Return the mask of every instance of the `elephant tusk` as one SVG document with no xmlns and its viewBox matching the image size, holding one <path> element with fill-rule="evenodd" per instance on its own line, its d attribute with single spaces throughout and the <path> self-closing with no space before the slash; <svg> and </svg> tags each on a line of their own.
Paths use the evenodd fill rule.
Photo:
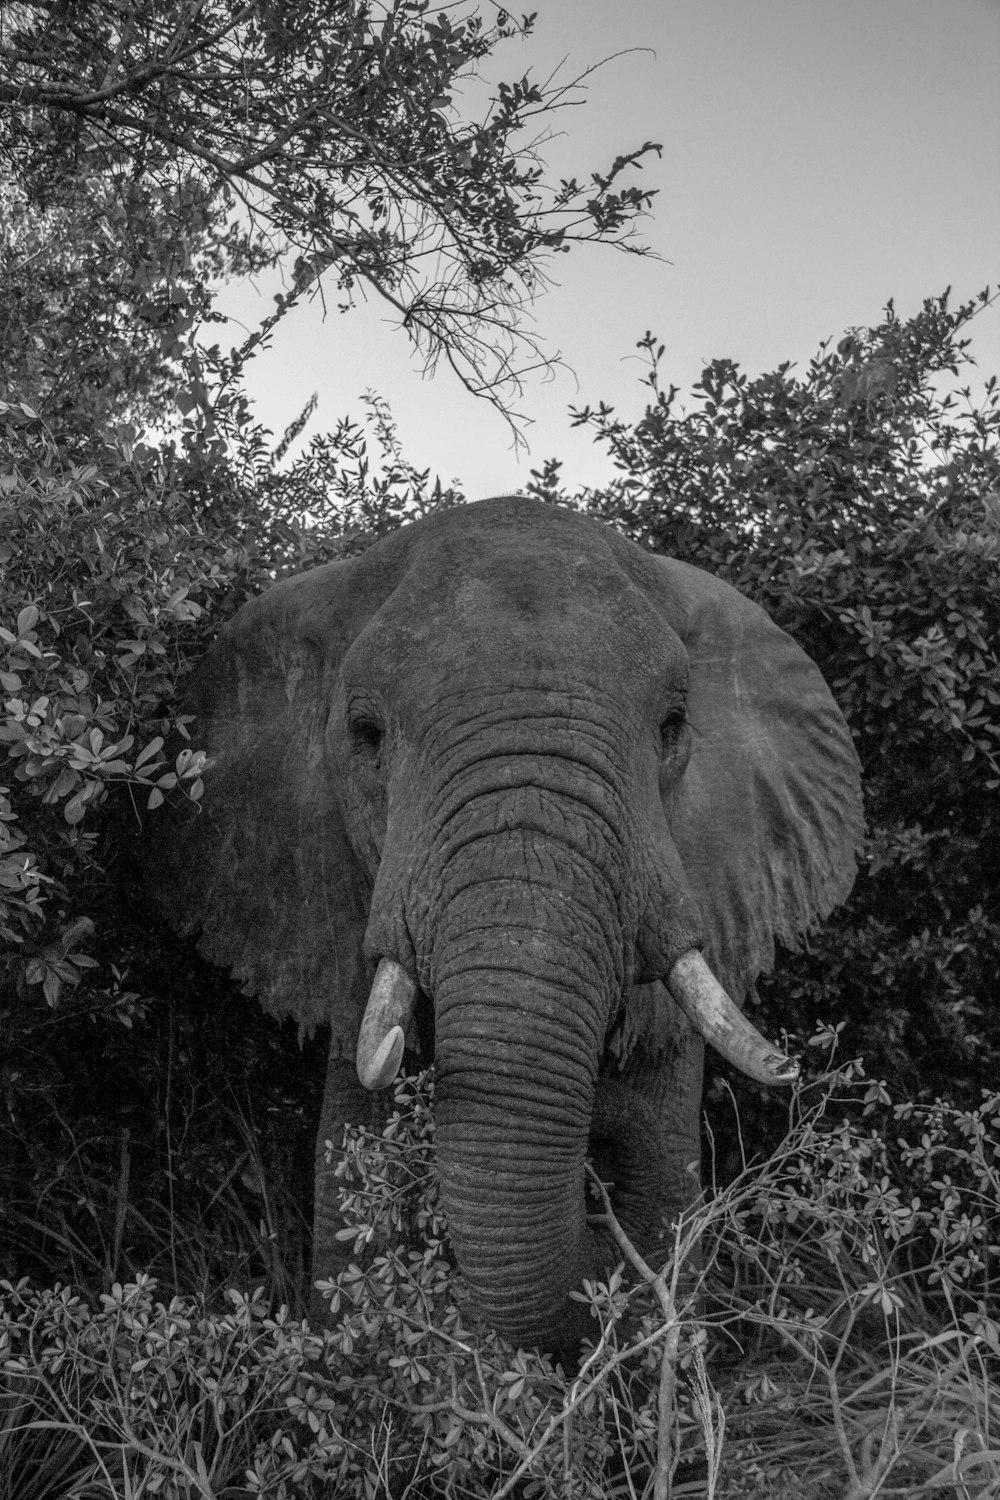
<svg viewBox="0 0 1000 1500">
<path fill-rule="evenodd" d="M 356 1066 L 359 1079 L 365 1088 L 373 1091 L 388 1087 L 398 1075 L 404 1050 L 405 1032 L 413 1013 L 417 990 L 416 985 L 400 964 L 384 956 L 379 962 L 361 1025 L 356 1052 Z"/>
<path fill-rule="evenodd" d="M 799 1077 L 799 1061 L 780 1052 L 762 1036 L 735 1004 L 715 977 L 700 952 L 691 950 L 680 957 L 672 967 L 666 981 L 671 994 L 703 1037 L 713 1045 L 719 1053 L 748 1076 L 763 1084 L 791 1084 Z"/>
</svg>

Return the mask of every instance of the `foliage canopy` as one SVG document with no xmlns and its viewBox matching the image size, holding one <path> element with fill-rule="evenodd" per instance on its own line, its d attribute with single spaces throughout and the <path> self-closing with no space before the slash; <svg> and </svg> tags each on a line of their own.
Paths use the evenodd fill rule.
<svg viewBox="0 0 1000 1500">
<path fill-rule="evenodd" d="M 426 0 L 359 0 L 228 3 L 221 1 L 90 0 L 71 6 L 52 2 L 8 5 L 0 25 L 0 156 L 9 176 L 44 197 L 96 161 L 123 186 L 135 182 L 240 206 L 244 255 L 295 251 L 292 300 L 330 269 L 337 289 L 349 298 L 361 283 L 386 300 L 432 366 L 443 354 L 468 387 L 502 404 L 517 387 L 521 367 L 544 358 L 518 315 L 539 284 L 541 257 L 588 238 L 627 244 L 630 226 L 652 195 L 619 179 L 655 147 L 648 143 L 580 182 L 546 185 L 539 151 L 554 112 L 574 96 L 574 83 L 540 86 L 527 75 L 489 91 L 477 76 L 501 43 L 530 35 L 532 17 L 517 20 L 496 4 L 491 25 L 474 4 L 449 4 L 432 13 Z M 463 114 L 469 99 L 491 94 L 479 115 Z"/>
</svg>

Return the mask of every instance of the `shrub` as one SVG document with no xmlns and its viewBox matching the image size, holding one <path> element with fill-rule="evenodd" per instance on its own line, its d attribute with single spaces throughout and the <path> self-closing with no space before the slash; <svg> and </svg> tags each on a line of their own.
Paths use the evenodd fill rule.
<svg viewBox="0 0 1000 1500">
<path fill-rule="evenodd" d="M 1000 1069 L 1000 1012 L 993 1001 L 993 978 L 1000 959 L 1000 802 L 1000 403 L 995 375 L 985 380 L 980 397 L 954 379 L 969 360 L 965 331 L 989 292 L 953 310 L 945 293 L 904 322 L 890 305 L 880 326 L 848 335 L 833 354 L 824 347 L 801 376 L 786 365 L 752 380 L 726 359 L 706 368 L 685 411 L 657 377 L 662 348 L 650 334 L 641 343 L 651 362 L 652 402 L 636 424 L 621 421 L 609 407 L 577 413 L 609 447 L 624 477 L 586 498 L 586 507 L 646 545 L 714 571 L 757 600 L 816 659 L 846 715 L 861 757 L 869 831 L 865 863 L 850 902 L 761 989 L 771 1024 L 808 1035 L 818 1017 L 844 1017 L 851 1046 L 906 1095 L 974 1100 Z"/>
<path fill-rule="evenodd" d="M 0 844 L 0 1092 L 0 1273 L 69 1277 L 105 1288 L 144 1269 L 187 1289 L 232 1278 L 237 1263 L 285 1290 L 307 1259 L 300 1223 L 312 1189 L 285 1153 L 295 1143 L 311 1155 L 306 1118 L 317 1087 L 314 1048 L 303 1059 L 288 1028 L 280 1032 L 217 971 L 162 929 L 144 905 L 136 831 L 173 784 L 199 795 L 201 750 L 181 738 L 180 699 L 188 676 L 222 620 L 287 566 L 304 567 L 366 544 L 415 509 L 454 502 L 455 496 L 405 464 L 385 407 L 373 401 L 370 429 L 344 424 L 283 474 L 239 401 L 224 406 L 209 435 L 195 411 L 175 448 L 154 449 L 118 432 L 66 449 L 27 402 L 0 401 L 0 563 L 6 584 L 0 614 Z M 241 1178 L 265 1183 L 247 1152 L 280 1164 L 267 1189 L 295 1234 L 259 1233 L 261 1194 L 238 1191 Z M 234 1243 L 223 1252 L 222 1219 L 234 1230 Z"/>
<path fill-rule="evenodd" d="M 93 1311 L 69 1292 L 3 1284 L 0 1299 L 0 1357 L 8 1384 L 0 1456 L 13 1495 L 30 1472 L 38 1494 L 66 1494 L 90 1481 L 115 1494 L 308 1494 L 453 1496 L 666 1494 L 690 1464 L 715 1496 L 914 1492 L 947 1484 L 984 1496 L 1000 1477 L 995 1356 L 1000 1355 L 1000 1315 L 995 1262 L 1000 1232 L 1000 1095 L 985 1097 L 975 1111 L 892 1105 L 853 1062 L 799 1092 L 790 1135 L 772 1161 L 747 1165 L 737 1180 L 682 1220 L 669 1264 L 651 1272 L 622 1235 L 623 1262 L 604 1286 L 589 1287 L 595 1339 L 573 1370 L 507 1345 L 476 1323 L 442 1223 L 433 1163 L 430 1080 L 402 1080 L 382 1139 L 352 1131 L 343 1163 L 344 1211 L 360 1260 L 326 1288 L 339 1315 L 337 1327 L 317 1332 L 270 1308 L 260 1289 L 246 1297 L 231 1291 L 221 1312 L 187 1297 L 158 1304 L 149 1278 L 113 1288 Z"/>
</svg>

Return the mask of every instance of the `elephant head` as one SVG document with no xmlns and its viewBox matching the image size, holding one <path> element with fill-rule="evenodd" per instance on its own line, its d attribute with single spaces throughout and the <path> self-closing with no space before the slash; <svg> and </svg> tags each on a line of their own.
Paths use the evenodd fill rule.
<svg viewBox="0 0 1000 1500">
<path fill-rule="evenodd" d="M 792 946 L 850 890 L 862 827 L 857 760 L 844 722 L 814 664 L 759 608 L 707 573 L 645 551 L 608 528 L 570 511 L 519 497 L 486 500 L 408 524 L 361 554 L 274 585 L 225 626 L 193 682 L 194 742 L 209 751 L 203 801 L 166 825 L 156 878 L 167 913 L 274 1014 L 333 1030 L 320 1144 L 348 1120 L 373 1119 L 368 1089 L 392 1080 L 414 1009 L 433 1042 L 437 1155 L 445 1205 L 459 1263 L 485 1316 L 512 1340 L 556 1346 L 582 1331 L 568 1293 L 617 1257 L 585 1217 L 585 1159 L 595 1154 L 614 1182 L 613 1200 L 624 1225 L 647 1251 L 697 1188 L 688 1167 L 697 1157 L 703 1035 L 759 1079 L 781 1082 L 795 1071 L 742 1017 L 738 1005 L 781 941 Z M 315 1272 L 329 1272 L 336 1221 L 334 1188 L 318 1154 Z"/>
</svg>

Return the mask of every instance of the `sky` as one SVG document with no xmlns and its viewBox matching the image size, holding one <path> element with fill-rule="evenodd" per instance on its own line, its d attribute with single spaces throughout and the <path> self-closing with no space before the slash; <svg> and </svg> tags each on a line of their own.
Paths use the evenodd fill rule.
<svg viewBox="0 0 1000 1500">
<path fill-rule="evenodd" d="M 587 430 L 571 430 L 568 407 L 607 401 L 629 420 L 640 416 L 645 402 L 636 342 L 651 328 L 666 346 L 660 378 L 687 390 L 711 358 L 731 357 L 753 376 L 788 359 L 804 366 L 823 340 L 878 321 L 889 297 L 903 318 L 951 284 L 956 302 L 1000 281 L 1000 0 L 538 0 L 534 37 L 499 49 L 496 76 L 572 77 L 604 58 L 611 58 L 590 80 L 585 103 L 560 115 L 561 136 L 544 151 L 554 176 L 585 176 L 648 139 L 663 143 L 662 159 L 649 158 L 641 181 L 659 192 L 639 234 L 661 259 L 639 259 L 602 246 L 579 246 L 550 265 L 558 282 L 533 305 L 534 331 L 565 364 L 546 380 L 530 379 L 519 403 L 528 451 L 515 451 L 507 425 L 487 403 L 468 394 L 445 367 L 428 379 L 385 306 L 374 299 L 344 315 L 308 303 L 279 324 L 271 347 L 249 366 L 247 383 L 261 420 L 278 435 L 316 391 L 320 405 L 305 435 L 362 415 L 361 396 L 370 387 L 389 400 L 408 460 L 462 486 L 468 498 L 518 491 L 547 456 L 561 457 L 567 483 L 600 485 L 614 470 Z M 218 305 L 233 318 L 233 343 L 272 309 L 277 279 L 228 286 Z M 973 349 L 983 375 L 1000 371 L 1000 304 L 973 323 Z"/>
</svg>

